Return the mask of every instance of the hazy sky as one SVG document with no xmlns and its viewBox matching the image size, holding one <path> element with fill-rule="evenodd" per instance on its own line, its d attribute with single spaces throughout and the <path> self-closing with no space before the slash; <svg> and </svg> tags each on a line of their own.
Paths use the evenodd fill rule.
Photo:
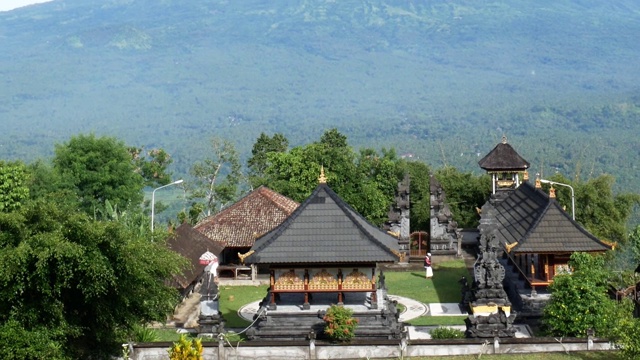
<svg viewBox="0 0 640 360">
<path fill-rule="evenodd" d="M 6 11 L 11 10 L 24 6 L 38 3 L 42 3 L 51 1 L 53 0 L 0 0 L 0 11 Z"/>
</svg>

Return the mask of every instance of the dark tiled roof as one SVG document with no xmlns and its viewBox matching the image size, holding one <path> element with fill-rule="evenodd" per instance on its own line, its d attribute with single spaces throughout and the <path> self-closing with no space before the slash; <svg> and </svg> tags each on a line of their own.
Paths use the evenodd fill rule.
<svg viewBox="0 0 640 360">
<path fill-rule="evenodd" d="M 522 171 L 529 168 L 530 164 L 515 151 L 512 146 L 507 143 L 505 138 L 502 143 L 495 146 L 493 150 L 484 157 L 478 163 L 482 169 L 489 171 L 514 170 L 518 170 Z"/>
<path fill-rule="evenodd" d="M 398 250 L 398 240 L 368 222 L 341 199 L 325 184 L 320 184 L 311 195 L 289 218 L 273 231 L 258 239 L 252 248 L 255 252 L 245 262 L 263 264 L 301 264 L 394 262 L 399 259 L 393 252 Z"/>
<path fill-rule="evenodd" d="M 300 204 L 266 187 L 261 186 L 244 197 L 237 202 L 217 214 L 204 219 L 194 227 L 211 239 L 228 247 L 251 247 L 254 243 L 256 238 L 268 232 L 283 222 Z"/>
<path fill-rule="evenodd" d="M 550 199 L 548 195 L 542 191 L 536 189 L 527 182 L 525 182 L 511 193 L 509 197 L 495 206 L 496 212 L 495 220 L 497 224 L 498 237 L 506 244 L 518 243 L 511 249 L 511 253 L 565 253 L 579 251 L 604 251 L 610 249 L 610 246 L 604 243 L 588 232 L 568 215 L 560 206 L 555 199 Z"/>
<path fill-rule="evenodd" d="M 213 241 L 191 227 L 191 225 L 185 223 L 180 225 L 169 239 L 167 244 L 170 249 L 180 254 L 189 260 L 191 266 L 184 270 L 182 274 L 175 277 L 174 280 L 181 288 L 185 288 L 203 272 L 205 266 L 199 263 L 200 256 L 207 251 L 219 256 L 223 249 L 223 246 Z"/>
</svg>

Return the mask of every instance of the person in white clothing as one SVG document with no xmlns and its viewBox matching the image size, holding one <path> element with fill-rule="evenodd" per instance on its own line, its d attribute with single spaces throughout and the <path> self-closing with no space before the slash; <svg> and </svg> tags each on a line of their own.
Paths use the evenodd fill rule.
<svg viewBox="0 0 640 360">
<path fill-rule="evenodd" d="M 431 253 L 427 253 L 426 257 L 425 255 L 424 265 L 426 272 L 426 278 L 429 279 L 433 277 L 433 273 L 431 261 Z"/>
</svg>

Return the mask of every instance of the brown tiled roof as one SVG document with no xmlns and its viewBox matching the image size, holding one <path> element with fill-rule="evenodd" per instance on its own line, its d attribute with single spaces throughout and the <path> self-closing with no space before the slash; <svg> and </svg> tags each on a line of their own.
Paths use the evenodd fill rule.
<svg viewBox="0 0 640 360">
<path fill-rule="evenodd" d="M 185 223 L 180 225 L 169 239 L 167 244 L 170 249 L 180 254 L 189 260 L 191 266 L 184 270 L 182 274 L 175 277 L 174 281 L 183 289 L 187 287 L 203 272 L 205 265 L 200 265 L 199 260 L 200 256 L 207 251 L 219 256 L 223 249 L 222 245 L 215 242 L 194 229 L 189 224 Z"/>
<path fill-rule="evenodd" d="M 509 170 L 516 171 L 518 170 L 523 171 L 531 165 L 517 153 L 510 144 L 506 143 L 506 137 L 503 137 L 503 141 L 494 147 L 494 149 L 485 156 L 478 163 L 482 169 L 489 171 L 505 171 Z"/>
<path fill-rule="evenodd" d="M 347 204 L 325 184 L 321 183 L 293 214 L 280 225 L 256 241 L 252 248 L 255 252 L 244 261 L 248 263 L 265 264 L 292 264 L 387 263 L 398 261 L 398 240 L 370 223 Z"/>
<path fill-rule="evenodd" d="M 499 237 L 505 245 L 512 245 L 511 253 L 568 253 L 580 251 L 586 252 L 607 250 L 612 248 L 591 234 L 569 216 L 560 206 L 555 199 L 551 198 L 541 190 L 537 189 L 525 182 L 510 194 L 506 199 L 495 206 L 496 211 L 495 220 Z"/>
<path fill-rule="evenodd" d="M 256 238 L 263 235 L 282 223 L 300 204 L 266 187 L 261 186 L 248 194 L 237 202 L 218 213 L 202 220 L 194 228 L 213 240 L 231 248 L 250 247 L 254 244 Z"/>
</svg>

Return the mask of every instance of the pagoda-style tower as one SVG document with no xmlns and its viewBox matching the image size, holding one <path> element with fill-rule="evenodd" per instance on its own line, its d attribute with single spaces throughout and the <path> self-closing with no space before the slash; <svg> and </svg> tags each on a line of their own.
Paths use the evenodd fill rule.
<svg viewBox="0 0 640 360">
<path fill-rule="evenodd" d="M 503 135 L 501 143 L 495 146 L 496 147 L 478 162 L 479 166 L 492 176 L 492 197 L 500 199 L 505 196 L 510 191 L 518 187 L 521 183 L 520 174 L 525 172 L 529 168 L 530 164 L 515 151 L 512 146 L 507 143 L 507 138 Z M 507 191 L 504 196 L 499 196 L 501 191 Z"/>
</svg>

